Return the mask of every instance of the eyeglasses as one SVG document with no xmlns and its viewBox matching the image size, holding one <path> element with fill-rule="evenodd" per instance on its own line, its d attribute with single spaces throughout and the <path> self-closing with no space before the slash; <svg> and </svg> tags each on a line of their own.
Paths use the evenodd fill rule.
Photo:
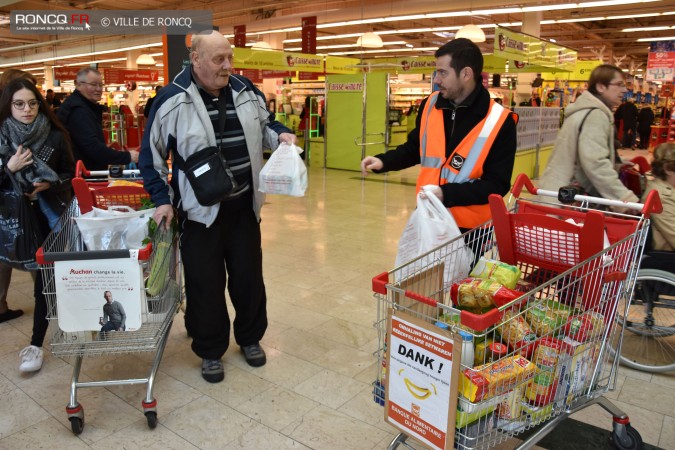
<svg viewBox="0 0 675 450">
<path fill-rule="evenodd" d="M 622 81 L 618 82 L 611 82 L 607 84 L 610 85 L 617 86 L 621 88 L 625 88 L 626 87 L 626 83 Z"/>
<path fill-rule="evenodd" d="M 93 83 L 82 81 L 79 83 L 85 84 L 95 89 L 101 89 L 105 86 L 101 83 Z"/>
<path fill-rule="evenodd" d="M 34 109 L 38 107 L 40 103 L 40 101 L 36 100 L 31 100 L 27 102 L 22 100 L 19 100 L 12 102 L 13 107 L 18 110 L 24 110 L 26 105 L 28 105 L 29 109 Z"/>
</svg>

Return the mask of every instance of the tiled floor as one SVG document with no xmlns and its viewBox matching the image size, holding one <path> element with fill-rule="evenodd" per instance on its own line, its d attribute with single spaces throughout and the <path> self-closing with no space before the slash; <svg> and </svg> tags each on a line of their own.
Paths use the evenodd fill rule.
<svg viewBox="0 0 675 450">
<path fill-rule="evenodd" d="M 398 238 L 414 205 L 415 170 L 363 180 L 357 172 L 310 169 L 308 194 L 303 198 L 270 196 L 263 212 L 264 265 L 269 304 L 270 327 L 262 343 L 268 354 L 268 364 L 258 369 L 247 366 L 238 348 L 230 348 L 225 356 L 226 376 L 224 383 L 208 384 L 200 377 L 200 360 L 190 351 L 190 341 L 184 329 L 182 312 L 176 318 L 157 378 L 155 396 L 158 401 L 159 426 L 150 431 L 140 408 L 146 389 L 140 386 L 80 389 L 78 397 L 85 410 L 85 426 L 82 435 L 72 435 L 65 413 L 72 365 L 47 353 L 42 371 L 29 376 L 18 373 L 18 352 L 29 342 L 32 320 L 32 284 L 29 275 L 15 272 L 9 302 L 27 312 L 22 318 L 0 325 L 0 449 L 67 448 L 176 448 L 239 448 L 384 449 L 396 433 L 382 419 L 382 408 L 374 403 L 370 389 L 377 369 L 372 355 L 378 340 L 373 326 L 376 305 L 371 293 L 371 277 L 393 267 Z M 618 390 L 607 395 L 625 409 L 646 442 L 665 448 L 675 448 L 675 375 L 653 375 L 621 369 Z M 125 379 L 145 376 L 152 353 L 84 358 L 83 379 Z M 610 430 L 611 417 L 597 406 L 578 413 L 576 417 Z M 517 441 L 511 440 L 500 448 L 512 448 Z"/>
</svg>

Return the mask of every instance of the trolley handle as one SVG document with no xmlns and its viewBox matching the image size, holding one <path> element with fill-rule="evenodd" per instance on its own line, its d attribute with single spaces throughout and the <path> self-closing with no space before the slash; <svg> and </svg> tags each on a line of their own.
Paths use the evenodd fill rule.
<svg viewBox="0 0 675 450">
<path fill-rule="evenodd" d="M 78 160 L 76 164 L 75 175 L 76 178 L 106 177 L 110 175 L 110 170 L 101 170 L 93 171 L 86 169 L 82 160 Z M 129 177 L 133 175 L 133 178 L 137 178 L 140 174 L 140 170 L 136 169 L 125 169 L 121 172 L 123 177 Z"/>
<path fill-rule="evenodd" d="M 625 208 L 638 211 L 647 218 L 652 214 L 657 214 L 662 212 L 663 208 L 658 192 L 652 189 L 649 193 L 644 203 L 627 202 L 584 195 L 575 195 L 573 201 L 584 202 L 613 207 Z M 524 186 L 530 194 L 543 196 L 547 197 L 558 198 L 559 193 L 556 191 L 552 191 L 536 188 L 527 175 L 520 173 L 517 177 L 511 191 L 513 196 L 519 198 Z"/>
</svg>

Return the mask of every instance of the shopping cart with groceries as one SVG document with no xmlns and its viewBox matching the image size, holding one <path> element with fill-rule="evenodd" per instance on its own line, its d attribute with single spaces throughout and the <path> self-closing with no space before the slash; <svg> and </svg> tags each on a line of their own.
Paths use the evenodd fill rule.
<svg viewBox="0 0 675 450">
<path fill-rule="evenodd" d="M 133 211 L 143 208 L 149 197 L 142 184 L 125 179 L 121 184 L 110 183 L 118 179 L 89 181 L 82 177 L 91 175 L 79 161 L 73 184 L 76 195 L 38 252 L 37 257 L 43 279 L 49 319 L 58 325 L 51 339 L 50 348 L 55 357 L 75 357 L 68 404 L 66 408 L 72 431 L 79 435 L 84 429 L 84 410 L 77 398 L 77 391 L 81 388 L 144 384 L 148 386 L 142 407 L 150 429 L 157 426 L 157 402 L 153 395 L 155 378 L 174 318 L 182 300 L 182 279 L 176 232 L 159 224 L 149 240 L 133 248 L 96 248 L 97 241 L 88 238 L 77 222 L 95 208 L 108 211 L 119 205 Z M 79 381 L 83 357 L 125 354 L 154 351 L 153 361 L 146 376 L 138 378 L 88 381 Z M 125 322 L 116 323 L 103 305 L 108 302 L 108 297 L 124 306 Z M 113 241 L 122 239 L 109 233 L 112 229 L 105 229 L 99 240 Z M 149 215 L 139 216 L 147 228 Z M 121 216 L 123 223 L 132 221 Z"/>
<path fill-rule="evenodd" d="M 385 420 L 399 432 L 388 448 L 417 443 L 429 448 L 486 449 L 528 432 L 519 448 L 530 448 L 573 413 L 596 403 L 613 415 L 613 429 L 608 438 L 617 449 L 640 449 L 643 441 L 625 414 L 602 395 L 615 387 L 619 360 L 611 357 L 608 341 L 620 342 L 625 321 L 615 320 L 628 308 L 652 213 L 659 213 L 662 207 L 657 193 L 650 193 L 644 204 L 619 202 L 582 195 L 572 191 L 553 192 L 536 189 L 527 176 L 520 174 L 507 200 L 495 194 L 489 198 L 492 220 L 423 255 L 373 279 L 373 287 L 379 308 L 374 326 L 378 330 L 377 375 L 373 387 L 374 401 L 384 406 Z"/>
</svg>

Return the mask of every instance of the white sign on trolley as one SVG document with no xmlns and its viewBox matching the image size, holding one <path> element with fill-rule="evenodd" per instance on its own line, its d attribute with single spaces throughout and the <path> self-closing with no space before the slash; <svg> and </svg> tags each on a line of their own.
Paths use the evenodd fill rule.
<svg viewBox="0 0 675 450">
<path fill-rule="evenodd" d="M 461 351 L 461 345 L 454 345 L 454 339 L 451 333 L 402 312 L 394 312 L 390 314 L 387 351 L 388 355 L 387 366 L 388 370 L 386 389 L 385 420 L 405 433 L 434 449 L 442 449 L 453 448 Z"/>
<path fill-rule="evenodd" d="M 109 301 L 105 298 L 109 296 L 113 306 L 118 312 L 121 305 L 126 317 L 123 331 L 131 331 L 139 329 L 142 323 L 141 316 L 142 302 L 145 298 L 145 293 L 142 287 L 141 270 L 138 260 L 131 258 L 100 259 L 59 261 L 54 262 L 54 276 L 59 328 L 66 332 L 91 331 L 101 331 L 108 318 L 103 307 Z M 113 305 L 116 301 L 120 305 Z"/>
</svg>

